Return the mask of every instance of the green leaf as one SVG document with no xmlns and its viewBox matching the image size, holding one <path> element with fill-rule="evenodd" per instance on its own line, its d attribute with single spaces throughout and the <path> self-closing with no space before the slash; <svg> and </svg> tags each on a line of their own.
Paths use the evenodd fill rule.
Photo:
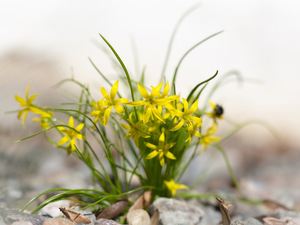
<svg viewBox="0 0 300 225">
<path fill-rule="evenodd" d="M 174 83 L 175 83 L 178 70 L 183 60 L 191 51 L 204 42 L 217 35 L 223 32 L 224 31 L 221 31 L 216 33 L 212 35 L 211 35 L 208 37 L 199 42 L 193 46 L 183 55 L 179 61 L 179 62 L 176 68 L 173 76 L 172 85 L 174 85 Z M 170 89 L 173 90 L 173 88 Z"/>
<path fill-rule="evenodd" d="M 194 93 L 197 89 L 199 87 L 203 84 L 207 83 L 208 82 L 217 76 L 218 72 L 217 70 L 216 72 L 213 76 L 202 82 L 201 82 L 194 87 L 189 94 L 187 98 L 187 102 L 189 102 L 190 98 L 192 97 Z M 194 99 L 197 100 L 197 98 Z"/>
</svg>

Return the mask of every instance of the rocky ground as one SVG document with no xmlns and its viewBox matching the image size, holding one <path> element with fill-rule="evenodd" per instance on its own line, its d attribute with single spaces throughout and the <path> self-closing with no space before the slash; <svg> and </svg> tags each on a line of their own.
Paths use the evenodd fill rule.
<svg viewBox="0 0 300 225">
<path fill-rule="evenodd" d="M 241 193 L 237 192 L 233 185 L 223 160 L 218 153 L 211 150 L 199 158 L 184 175 L 183 182 L 190 186 L 201 174 L 203 178 L 202 182 L 194 188 L 196 193 L 208 193 L 222 196 L 228 202 L 234 203 L 233 207 L 228 208 L 233 224 L 246 224 L 251 225 L 258 224 L 300 224 L 300 194 L 299 190 L 300 182 L 300 166 L 299 161 L 300 157 L 299 150 L 291 145 L 275 142 L 258 146 L 246 144 L 238 140 L 233 139 L 223 143 L 240 184 Z M 42 136 L 35 138 L 32 145 L 13 144 L 12 140 L 4 134 L 1 135 L 0 160 L 0 225 L 5 224 L 24 225 L 75 224 L 70 219 L 62 218 L 58 207 L 69 207 L 71 203 L 67 201 L 47 206 L 37 216 L 19 212 L 26 202 L 36 195 L 48 189 L 57 187 L 72 188 L 91 188 L 90 173 L 87 167 L 73 156 L 67 157 L 65 153 L 48 145 Z M 178 202 L 164 202 L 159 206 L 151 206 L 153 215 L 156 208 L 159 212 L 159 218 L 160 224 L 201 224 L 205 225 L 216 224 L 222 222 L 222 215 L 217 200 L 213 197 L 208 199 L 182 199 Z M 116 225 L 116 221 L 102 219 L 96 220 L 94 214 L 88 214 L 92 224 L 107 224 Z M 263 204 L 256 205 L 241 201 L 243 197 L 254 201 L 259 200 L 265 200 Z M 26 212 L 36 207 L 46 197 L 44 196 L 30 205 Z M 192 172 L 198 170 L 197 176 Z M 87 215 L 84 211 L 81 215 Z"/>
</svg>

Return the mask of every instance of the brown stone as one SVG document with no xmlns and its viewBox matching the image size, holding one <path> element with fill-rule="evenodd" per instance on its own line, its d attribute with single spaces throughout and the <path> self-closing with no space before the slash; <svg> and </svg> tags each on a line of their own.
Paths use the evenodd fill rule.
<svg viewBox="0 0 300 225">
<path fill-rule="evenodd" d="M 48 219 L 44 221 L 43 225 L 74 225 L 75 223 L 66 218 L 54 218 L 52 219 Z"/>
</svg>

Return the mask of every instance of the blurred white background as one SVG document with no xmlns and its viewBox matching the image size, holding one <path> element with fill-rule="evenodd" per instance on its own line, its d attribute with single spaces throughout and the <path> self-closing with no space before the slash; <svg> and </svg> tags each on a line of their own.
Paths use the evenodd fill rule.
<svg viewBox="0 0 300 225">
<path fill-rule="evenodd" d="M 228 0 L 204 0 L 200 1 L 190 0 L 183 1 L 175 0 L 130 1 L 114 0 L 109 1 L 97 0 L 77 1 L 0 0 L 0 110 L 1 116 L 0 126 L 1 134 L 11 134 L 21 128 L 21 121 L 17 121 L 14 115 L 4 115 L 5 111 L 19 109 L 13 95 L 17 94 L 24 97 L 27 84 L 32 83 L 30 95 L 40 93 L 36 103 L 49 105 L 60 101 L 60 95 L 50 89 L 61 79 L 70 77 L 72 67 L 76 78 L 85 83 L 89 83 L 94 94 L 100 96 L 99 89 L 105 83 L 90 64 L 88 57 L 92 59 L 101 71 L 113 81 L 118 79 L 108 58 L 94 43 L 96 41 L 104 45 L 98 33 L 102 34 L 114 47 L 132 73 L 133 79 L 137 78 L 132 50 L 133 39 L 138 52 L 138 60 L 140 71 L 145 65 L 148 86 L 158 84 L 168 44 L 173 28 L 183 13 L 197 3 L 201 6 L 191 13 L 180 26 L 175 39 L 166 73 L 167 79 L 171 79 L 174 69 L 182 55 L 194 44 L 216 32 L 224 30 L 224 32 L 199 46 L 189 54 L 183 62 L 178 72 L 177 89 L 183 98 L 195 84 L 208 78 L 218 69 L 220 76 L 232 70 L 237 70 L 245 77 L 259 82 L 240 85 L 234 82 L 223 87 L 214 95 L 212 100 L 224 106 L 227 118 L 238 122 L 256 118 L 264 120 L 273 125 L 281 134 L 283 139 L 297 145 L 297 139 L 300 133 L 299 102 L 300 91 L 299 84 L 300 26 L 299 1 L 257 0 L 248 1 Z M 262 141 L 272 139 L 271 135 L 260 126 L 249 126 L 239 134 L 250 142 Z M 25 125 L 30 126 L 29 118 Z"/>
</svg>

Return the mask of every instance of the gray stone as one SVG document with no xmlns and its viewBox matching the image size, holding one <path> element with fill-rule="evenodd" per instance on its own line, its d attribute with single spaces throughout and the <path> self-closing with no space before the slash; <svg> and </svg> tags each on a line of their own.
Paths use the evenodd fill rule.
<svg viewBox="0 0 300 225">
<path fill-rule="evenodd" d="M 203 209 L 204 213 L 204 215 L 200 222 L 201 225 L 215 225 L 219 223 L 222 219 L 221 214 L 219 211 L 215 210 L 215 208 L 210 206 L 202 206 L 201 208 Z"/>
<path fill-rule="evenodd" d="M 34 215 L 21 212 L 17 211 L 18 210 L 0 209 L 0 214 L 3 218 L 3 221 L 7 224 L 11 224 L 15 222 L 22 221 L 28 221 L 32 223 L 32 225 L 42 225 L 42 224 L 47 218 L 43 216 L 38 215 Z"/>
<path fill-rule="evenodd" d="M 156 208 L 159 212 L 159 224 L 162 225 L 199 225 L 200 221 L 204 214 L 203 210 L 196 206 L 189 205 L 185 202 L 173 199 L 165 198 L 159 198 L 152 203 L 149 210 L 151 215 L 155 212 Z"/>
<path fill-rule="evenodd" d="M 74 225 L 77 224 L 68 219 L 64 218 L 59 217 L 61 218 L 56 218 L 48 219 L 43 222 L 43 225 Z"/>
<path fill-rule="evenodd" d="M 300 225 L 300 218 L 295 218 L 287 217 L 283 217 L 285 218 L 281 218 L 280 220 L 285 222 L 286 224 L 287 225 Z"/>
<path fill-rule="evenodd" d="M 19 221 L 14 222 L 10 225 L 32 225 L 32 223 L 28 221 L 21 220 Z"/>
<path fill-rule="evenodd" d="M 230 225 L 245 225 L 245 223 L 244 222 L 239 220 L 237 220 L 233 221 Z"/>
<path fill-rule="evenodd" d="M 243 222 L 245 223 L 243 224 L 248 225 L 263 225 L 261 222 L 256 219 L 252 218 L 249 218 Z"/>
<path fill-rule="evenodd" d="M 272 217 L 274 217 L 278 219 L 280 219 L 286 217 L 295 218 L 300 219 L 300 213 L 293 211 L 289 211 L 281 209 L 277 209 L 279 210 L 275 210 L 273 214 L 272 212 Z"/>
<path fill-rule="evenodd" d="M 112 220 L 106 219 L 100 218 L 102 219 L 98 219 L 95 223 L 95 225 L 120 225 L 120 224 Z"/>
</svg>

